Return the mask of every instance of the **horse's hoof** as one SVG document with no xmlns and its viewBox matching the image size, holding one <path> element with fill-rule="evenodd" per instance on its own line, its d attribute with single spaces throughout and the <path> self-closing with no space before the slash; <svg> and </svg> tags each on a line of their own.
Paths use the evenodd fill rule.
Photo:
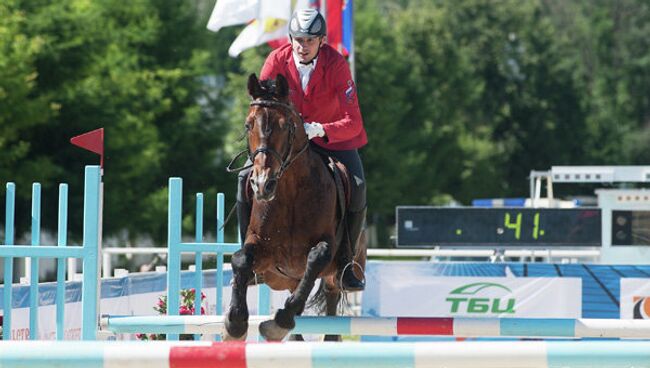
<svg viewBox="0 0 650 368">
<path fill-rule="evenodd" d="M 300 334 L 293 334 L 289 335 L 288 341 L 296 341 L 303 342 L 305 341 L 302 335 Z"/>
<path fill-rule="evenodd" d="M 235 337 L 230 335 L 227 331 L 223 331 L 221 335 L 222 341 L 245 341 L 247 337 L 247 333 L 246 333 L 239 337 Z"/>
<path fill-rule="evenodd" d="M 268 341 L 282 341 L 286 337 L 290 330 L 281 327 L 273 320 L 268 320 L 260 323 L 259 327 L 259 331 L 262 336 Z"/>
<path fill-rule="evenodd" d="M 342 337 L 339 335 L 324 335 L 323 341 L 326 342 L 342 342 Z"/>
<path fill-rule="evenodd" d="M 232 320 L 230 318 L 226 318 L 224 322 L 224 327 L 222 333 L 222 337 L 223 341 L 242 341 L 246 340 L 249 325 L 246 319 L 242 321 Z"/>
</svg>

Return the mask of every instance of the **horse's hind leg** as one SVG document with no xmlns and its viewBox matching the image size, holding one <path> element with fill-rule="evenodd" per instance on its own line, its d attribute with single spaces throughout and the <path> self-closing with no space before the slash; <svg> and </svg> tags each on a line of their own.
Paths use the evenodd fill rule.
<svg viewBox="0 0 650 368">
<path fill-rule="evenodd" d="M 268 340 L 273 341 L 281 341 L 295 325 L 294 317 L 302 313 L 306 302 L 318 276 L 325 268 L 332 258 L 332 254 L 329 243 L 323 241 L 319 243 L 309 251 L 306 270 L 304 275 L 293 294 L 286 300 L 284 308 L 277 311 L 273 320 L 266 321 L 260 324 L 259 329 L 260 333 Z"/>
<path fill-rule="evenodd" d="M 334 284 L 335 281 L 330 280 L 330 283 L 323 278 L 319 289 L 314 298 L 312 306 L 316 306 L 318 313 L 325 312 L 327 316 L 337 316 L 338 304 L 341 299 L 342 294 Z M 290 334 L 288 340 L 291 341 L 306 341 L 301 334 Z M 324 341 L 341 341 L 340 335 L 324 335 Z"/>
<path fill-rule="evenodd" d="M 337 311 L 338 305 L 341 298 L 341 293 L 335 288 L 330 288 L 325 285 L 326 310 L 326 316 L 337 316 Z M 339 335 L 324 335 L 324 341 L 342 341 L 341 336 Z"/>
<path fill-rule="evenodd" d="M 246 299 L 247 288 L 250 280 L 254 277 L 253 270 L 253 244 L 246 244 L 243 248 L 234 253 L 231 261 L 233 272 L 232 297 L 229 310 L 224 321 L 225 327 L 224 340 L 245 340 L 247 335 L 249 314 Z"/>
</svg>

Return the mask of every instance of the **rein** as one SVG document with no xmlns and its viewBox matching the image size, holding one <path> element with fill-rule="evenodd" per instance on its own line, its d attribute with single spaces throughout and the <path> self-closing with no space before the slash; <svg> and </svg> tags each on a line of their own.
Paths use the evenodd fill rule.
<svg viewBox="0 0 650 368">
<path fill-rule="evenodd" d="M 288 143 L 288 148 L 283 158 L 278 152 L 273 149 L 263 146 L 251 153 L 248 148 L 240 152 L 231 160 L 226 169 L 229 172 L 239 172 L 250 168 L 254 166 L 253 162 L 256 156 L 260 153 L 270 154 L 280 162 L 280 168 L 277 175 L 278 180 L 283 174 L 298 157 L 308 149 L 309 145 L 309 141 L 293 156 L 293 146 L 295 135 L 296 124 L 294 120 L 290 119 Z M 279 101 L 271 100 L 255 100 L 250 103 L 250 106 L 258 106 L 266 108 L 272 108 L 285 109 L 292 115 L 300 117 L 302 123 L 302 118 L 291 105 Z M 233 168 L 233 163 L 246 153 L 251 163 L 238 168 Z"/>
</svg>

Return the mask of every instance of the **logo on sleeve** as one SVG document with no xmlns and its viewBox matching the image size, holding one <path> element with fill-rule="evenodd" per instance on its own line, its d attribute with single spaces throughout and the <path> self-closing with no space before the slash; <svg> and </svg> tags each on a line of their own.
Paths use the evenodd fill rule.
<svg viewBox="0 0 650 368">
<path fill-rule="evenodd" d="M 347 102 L 348 103 L 350 104 L 354 102 L 354 98 L 355 88 L 352 80 L 348 80 L 347 85 L 348 83 L 348 87 L 345 91 L 345 94 Z"/>
</svg>

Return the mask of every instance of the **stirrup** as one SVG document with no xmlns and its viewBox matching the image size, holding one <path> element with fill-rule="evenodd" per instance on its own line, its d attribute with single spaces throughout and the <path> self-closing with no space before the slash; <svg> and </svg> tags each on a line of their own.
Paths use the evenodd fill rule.
<svg viewBox="0 0 650 368">
<path fill-rule="evenodd" d="M 343 269 L 340 274 L 339 281 L 339 288 L 344 291 L 349 292 L 354 292 L 363 291 L 365 288 L 365 277 L 361 280 L 357 278 L 354 272 L 353 268 L 355 265 L 360 269 L 363 275 L 363 269 L 359 263 L 353 260 L 347 264 Z"/>
</svg>

